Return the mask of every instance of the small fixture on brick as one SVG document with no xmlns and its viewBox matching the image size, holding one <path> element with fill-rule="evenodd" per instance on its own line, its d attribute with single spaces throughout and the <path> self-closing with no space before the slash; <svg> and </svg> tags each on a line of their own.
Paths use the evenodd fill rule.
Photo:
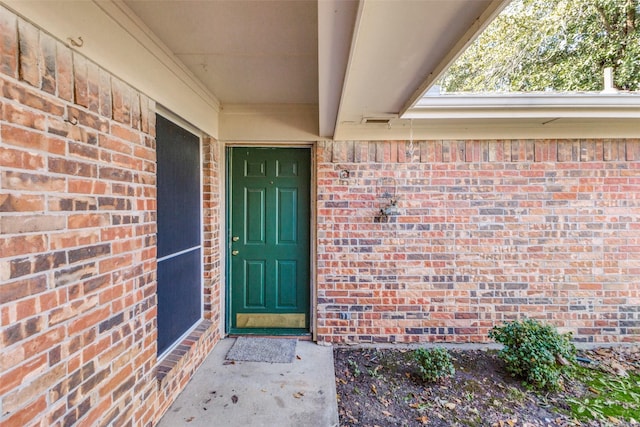
<svg viewBox="0 0 640 427">
<path fill-rule="evenodd" d="M 379 213 L 377 215 L 374 219 L 374 222 L 380 223 L 383 222 L 388 222 L 390 216 L 397 215 L 401 214 L 397 206 L 397 199 L 390 199 L 388 204 L 380 209 Z"/>
<path fill-rule="evenodd" d="M 398 199 L 396 196 L 396 190 L 397 186 L 394 178 L 385 177 L 378 179 L 377 185 L 377 197 L 380 201 L 380 205 L 381 207 L 378 213 L 374 218 L 374 222 L 380 223 L 381 222 L 388 222 L 390 216 L 397 215 L 400 213 L 397 205 Z"/>
<path fill-rule="evenodd" d="M 349 170 L 345 169 L 339 172 L 339 175 L 340 179 L 347 179 L 349 178 L 350 174 Z"/>
<path fill-rule="evenodd" d="M 79 48 L 83 46 L 84 42 L 83 38 L 80 36 L 74 38 L 72 37 L 68 37 L 67 39 L 72 47 Z"/>
<path fill-rule="evenodd" d="M 391 199 L 388 205 L 381 209 L 381 211 L 384 215 L 388 216 L 392 215 L 396 215 L 400 213 L 398 208 L 397 205 L 397 200 L 395 199 Z"/>
</svg>

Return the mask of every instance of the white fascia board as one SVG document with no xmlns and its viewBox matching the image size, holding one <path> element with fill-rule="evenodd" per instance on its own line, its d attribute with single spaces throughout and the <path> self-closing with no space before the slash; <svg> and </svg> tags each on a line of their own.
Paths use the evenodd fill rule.
<svg viewBox="0 0 640 427">
<path fill-rule="evenodd" d="M 616 94 L 562 94 L 490 95 L 454 95 L 424 96 L 417 105 L 406 112 L 401 118 L 406 119 L 447 119 L 470 118 L 588 118 L 640 118 L 640 94 L 632 93 L 620 93 Z"/>
<path fill-rule="evenodd" d="M 37 1 L 5 0 L 3 4 L 66 44 L 71 39 L 82 37 L 82 46 L 72 48 L 129 85 L 145 94 L 175 114 L 213 137 L 218 137 L 218 117 L 220 102 L 201 83 L 121 0 L 82 1 L 70 1 L 66 0 L 50 1 L 43 0 Z"/>
<path fill-rule="evenodd" d="M 355 21 L 359 3 L 355 1 L 331 0 L 318 1 L 318 51 L 319 95 L 319 135 L 323 137 L 330 137 L 334 134 L 346 70 L 349 59 Z"/>
<path fill-rule="evenodd" d="M 391 121 L 389 125 L 350 124 L 342 126 L 342 140 L 359 140 L 368 141 L 391 140 L 411 140 L 415 141 L 441 139 L 476 140 L 499 139 L 526 139 L 619 138 L 630 138 L 637 139 L 640 135 L 640 120 L 619 118 L 574 118 L 544 119 L 512 117 L 508 120 L 497 118 L 423 119 L 413 120 L 397 119 Z"/>
</svg>

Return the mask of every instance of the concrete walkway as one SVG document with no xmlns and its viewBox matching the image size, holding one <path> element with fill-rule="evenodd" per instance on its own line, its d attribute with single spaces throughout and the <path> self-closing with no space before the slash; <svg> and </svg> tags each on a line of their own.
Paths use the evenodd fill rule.
<svg viewBox="0 0 640 427">
<path fill-rule="evenodd" d="M 252 426 L 305 427 L 309 426 L 328 427 L 338 426 L 335 380 L 332 348 L 319 346 L 311 342 L 298 341 L 296 351 L 297 358 L 291 363 L 238 362 L 224 365 L 226 355 L 235 340 L 225 339 L 219 342 L 187 386 L 161 420 L 157 427 Z"/>
</svg>

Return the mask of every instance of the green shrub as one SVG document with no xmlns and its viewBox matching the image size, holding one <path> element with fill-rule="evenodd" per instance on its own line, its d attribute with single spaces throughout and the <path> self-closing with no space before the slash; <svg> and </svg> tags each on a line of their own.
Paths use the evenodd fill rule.
<svg viewBox="0 0 640 427">
<path fill-rule="evenodd" d="M 553 326 L 544 324 L 532 319 L 527 319 L 520 321 L 513 321 L 499 327 L 494 327 L 489 333 L 489 337 L 505 346 L 499 353 L 500 358 L 506 363 L 506 369 L 512 374 L 523 379 L 529 384 L 536 388 L 559 389 L 562 382 L 562 374 L 568 371 L 569 365 L 575 363 L 575 347 L 571 342 L 571 333 L 559 334 Z"/>
<path fill-rule="evenodd" d="M 441 347 L 429 349 L 422 348 L 414 350 L 413 355 L 413 360 L 417 363 L 420 376 L 424 382 L 432 382 L 452 376 L 455 374 L 455 369 L 451 361 L 450 355 L 446 349 Z"/>
</svg>

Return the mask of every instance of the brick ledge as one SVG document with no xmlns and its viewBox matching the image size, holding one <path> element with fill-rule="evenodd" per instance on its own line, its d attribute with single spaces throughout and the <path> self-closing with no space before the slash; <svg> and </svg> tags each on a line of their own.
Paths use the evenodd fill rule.
<svg viewBox="0 0 640 427">
<path fill-rule="evenodd" d="M 186 337 L 168 354 L 158 364 L 156 371 L 156 378 L 160 384 L 164 379 L 178 364 L 189 351 L 200 339 L 213 324 L 213 322 L 209 320 L 202 320 L 194 330 Z"/>
</svg>

